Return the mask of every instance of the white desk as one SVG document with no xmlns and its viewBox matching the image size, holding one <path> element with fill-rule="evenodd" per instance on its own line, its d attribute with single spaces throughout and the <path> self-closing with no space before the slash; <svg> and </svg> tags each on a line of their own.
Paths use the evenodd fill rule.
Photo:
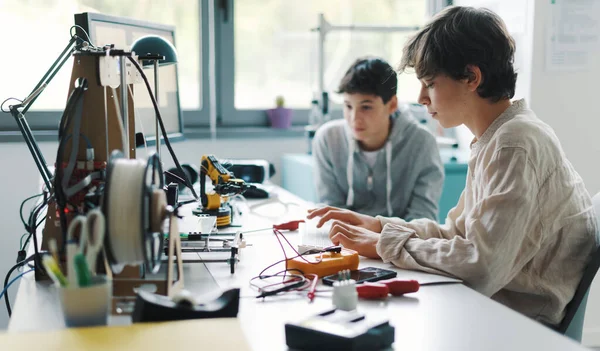
<svg viewBox="0 0 600 351">
<path fill-rule="evenodd" d="M 393 348 L 400 350 L 490 350 L 585 350 L 582 346 L 559 334 L 485 297 L 461 284 L 425 285 L 417 293 L 404 297 L 391 297 L 385 301 L 359 301 L 359 309 L 367 315 L 385 315 L 395 328 L 396 340 Z M 242 287 L 239 317 L 245 335 L 254 350 L 285 350 L 284 322 L 298 320 L 319 313 L 331 307 L 331 300 L 328 293 L 319 294 L 312 304 L 308 303 L 305 295 L 286 295 L 270 297 L 264 300 L 255 298 L 256 293 L 247 282 L 269 264 L 283 257 L 279 245 L 271 232 L 248 233 L 245 240 L 253 245 L 242 250 L 241 260 L 234 275 L 229 274 L 229 267 L 224 263 L 209 263 L 206 270 L 203 264 L 185 264 L 186 289 L 214 297 L 225 288 Z M 9 327 L 10 332 L 57 329 L 64 327 L 55 291 L 45 283 L 35 283 L 33 275 L 27 275 L 21 282 Z M 245 230 L 269 226 L 272 220 L 250 215 L 245 220 Z M 398 270 L 399 277 L 416 279 L 422 282 L 439 277 L 416 272 Z M 277 223 L 297 218 L 303 212 L 301 207 L 290 206 L 288 214 L 277 219 Z M 307 206 L 305 202 L 280 189 L 276 189 L 284 202 L 294 202 Z M 272 204 L 261 208 L 264 214 L 276 215 L 284 208 L 280 205 Z M 126 317 L 111 318 L 111 324 L 130 323 Z M 379 265 L 384 263 L 365 259 L 360 266 Z M 298 233 L 287 233 L 287 237 L 293 244 L 298 238 Z M 218 337 L 226 338 L 228 334 L 224 333 Z"/>
</svg>

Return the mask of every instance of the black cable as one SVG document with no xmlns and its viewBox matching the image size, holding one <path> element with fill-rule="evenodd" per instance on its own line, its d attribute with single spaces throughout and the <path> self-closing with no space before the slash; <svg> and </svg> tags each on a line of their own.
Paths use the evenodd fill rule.
<svg viewBox="0 0 600 351">
<path fill-rule="evenodd" d="M 88 34 L 84 28 L 78 25 L 73 25 L 69 30 L 70 34 L 72 38 L 74 37 L 78 40 L 82 42 L 86 42 L 83 39 L 75 34 L 73 34 L 73 28 L 77 28 L 82 31 L 85 35 L 88 41 L 87 41 L 90 46 L 94 48 L 96 48 L 96 47 L 92 42 Z"/>
<path fill-rule="evenodd" d="M 72 120 L 71 115 L 75 112 L 77 104 L 85 92 L 84 84 L 82 84 L 72 91 L 67 102 L 67 105 L 59 123 L 59 143 L 57 151 L 55 175 L 54 180 L 54 194 L 59 212 L 59 219 L 63 241 L 63 252 L 66 244 L 67 228 L 66 215 L 65 208 L 68 203 L 68 199 L 62 187 L 63 170 L 62 163 L 64 156 L 64 149 L 66 146 L 66 139 L 65 134 L 70 126 Z M 34 242 L 36 239 L 34 236 Z"/>
<path fill-rule="evenodd" d="M 200 200 L 194 189 L 191 183 L 180 164 L 174 152 L 168 137 L 157 103 L 148 80 L 143 70 L 137 61 L 132 57 L 128 55 L 128 58 L 133 64 L 139 72 L 144 81 L 148 91 L 153 104 L 156 115 L 156 117 L 158 120 L 161 132 L 165 140 L 165 144 L 179 172 L 184 175 L 184 179 L 186 187 L 190 189 L 195 199 Z M 157 143 L 161 141 L 158 139 Z"/>
<path fill-rule="evenodd" d="M 4 285 L 4 290 L 7 287 L 10 277 L 14 271 L 15 270 L 20 267 L 29 262 L 35 258 L 35 254 L 31 256 L 18 263 L 11 268 L 8 272 L 5 278 Z M 5 299 L 6 309 L 7 307 L 8 316 L 11 317 L 12 312 L 8 295 L 8 291 L 6 291 L 4 295 Z"/>
<path fill-rule="evenodd" d="M 185 185 L 185 180 L 174 173 L 166 170 L 163 172 L 171 176 L 181 183 Z"/>
<path fill-rule="evenodd" d="M 42 217 L 29 232 L 29 234 L 23 246 L 22 245 L 21 251 L 25 250 L 27 246 L 33 235 L 36 235 L 33 233 L 36 233 L 38 228 L 45 219 L 46 218 Z M 48 204 L 48 201 L 46 201 L 46 202 L 40 211 Z M 40 216 L 38 215 L 34 217 L 37 219 Z"/>
<path fill-rule="evenodd" d="M 35 260 L 34 262 L 36 267 L 40 267 L 42 266 L 38 249 L 39 247 L 37 237 L 37 227 L 41 224 L 42 220 L 36 223 L 38 217 L 41 212 L 47 205 L 49 200 L 49 196 L 44 196 L 44 200 L 35 210 L 30 217 L 29 224 L 32 230 L 30 233 L 33 238 L 34 246 L 34 256 Z"/>
<path fill-rule="evenodd" d="M 21 220 L 27 232 L 31 232 L 30 231 L 28 228 L 28 226 L 24 219 L 23 214 L 23 208 L 26 203 L 31 200 L 38 197 L 42 196 L 45 193 L 41 193 L 29 197 L 27 198 L 21 203 L 19 212 Z"/>
</svg>

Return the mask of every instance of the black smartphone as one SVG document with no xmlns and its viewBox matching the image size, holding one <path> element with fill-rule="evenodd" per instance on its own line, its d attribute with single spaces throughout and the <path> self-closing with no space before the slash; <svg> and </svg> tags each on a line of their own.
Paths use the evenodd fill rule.
<svg viewBox="0 0 600 351">
<path fill-rule="evenodd" d="M 350 271 L 350 279 L 355 280 L 357 284 L 365 282 L 374 282 L 380 280 L 390 279 L 397 276 L 397 272 L 389 270 L 373 267 L 367 267 L 358 270 Z M 329 276 L 323 277 L 323 283 L 326 285 L 333 285 L 334 282 L 339 280 L 338 274 L 334 274 Z"/>
</svg>

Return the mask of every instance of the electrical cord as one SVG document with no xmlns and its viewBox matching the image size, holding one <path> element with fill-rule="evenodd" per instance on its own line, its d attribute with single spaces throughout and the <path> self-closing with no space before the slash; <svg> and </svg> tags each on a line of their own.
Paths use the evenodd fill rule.
<svg viewBox="0 0 600 351">
<path fill-rule="evenodd" d="M 157 119 L 163 136 L 165 140 L 165 144 L 177 168 L 181 174 L 185 174 L 174 152 L 168 137 L 158 106 L 147 77 L 138 62 L 132 57 L 128 55 L 128 58 L 140 73 L 140 74 L 144 81 L 153 104 Z M 195 199 L 200 200 L 190 181 L 187 176 L 184 176 L 185 185 L 190 189 Z"/>
<path fill-rule="evenodd" d="M 4 113 L 10 113 L 10 109 L 9 110 L 5 110 L 4 107 L 5 103 L 11 100 L 14 100 L 20 102 L 18 103 L 22 103 L 24 101 L 13 97 L 10 97 L 6 99 L 0 104 L 0 110 Z M 10 108 L 10 104 L 9 107 Z"/>
<path fill-rule="evenodd" d="M 269 275 L 261 275 L 251 278 L 250 285 L 258 290 L 261 293 L 255 298 L 262 298 L 293 290 L 301 290 L 307 287 L 306 283 L 310 281 L 304 277 L 303 272 L 297 269 L 286 270 L 288 269 Z M 282 277 L 284 281 L 261 286 L 254 283 L 257 278 L 261 280 L 273 278 L 275 277 Z M 300 272 L 297 274 L 288 272 L 293 271 Z M 290 279 L 285 280 L 286 278 Z M 282 287 L 275 287 L 280 286 Z"/>
<path fill-rule="evenodd" d="M 13 266 L 8 272 L 5 278 L 3 291 L 0 297 L 0 299 L 4 293 L 5 302 L 9 318 L 11 316 L 12 312 L 8 295 L 9 294 L 5 293 L 12 283 L 17 279 L 21 277 L 21 276 L 26 273 L 22 273 L 17 277 L 10 282 L 9 281 L 10 277 L 15 270 L 22 266 L 31 261 L 35 258 L 35 255 L 32 255 Z M 27 273 L 34 269 L 26 272 Z"/>
<path fill-rule="evenodd" d="M 258 290 L 260 293 L 257 297 L 263 297 L 275 295 L 279 293 L 295 290 L 303 290 L 310 286 L 312 281 L 307 279 L 302 271 L 297 269 L 288 269 L 287 263 L 290 259 L 294 259 L 299 257 L 306 262 L 310 264 L 319 264 L 322 260 L 322 254 L 326 252 L 341 252 L 341 246 L 333 246 L 325 248 L 321 250 L 317 249 L 310 250 L 300 254 L 291 244 L 287 238 L 278 230 L 274 228 L 273 232 L 283 252 L 284 258 L 266 267 L 256 276 L 250 279 L 250 285 Z M 282 282 L 274 283 L 266 285 L 260 286 L 253 282 L 258 279 L 260 280 L 269 279 L 275 277 L 282 277 Z M 285 269 L 274 274 L 263 274 L 269 269 L 285 261 Z M 288 257 L 281 241 L 280 236 L 284 239 L 289 246 L 296 254 L 296 256 Z M 302 256 L 316 253 L 321 253 L 320 258 L 314 262 L 309 261 Z M 292 273 L 292 275 L 287 272 L 298 271 L 300 275 Z M 278 285 L 282 285 L 280 288 L 267 289 Z M 313 279 L 319 279 L 312 273 Z M 302 277 L 302 283 L 297 281 Z M 291 276 L 292 280 L 285 280 Z"/>
<path fill-rule="evenodd" d="M 23 209 L 26 203 L 31 200 L 39 197 L 43 195 L 44 195 L 44 193 L 40 193 L 29 197 L 27 198 L 21 203 L 19 212 L 21 220 L 25 228 L 29 233 L 30 231 L 27 224 L 24 219 L 23 214 Z"/>
<path fill-rule="evenodd" d="M 80 41 L 81 41 L 81 45 L 85 41 L 75 33 L 74 35 L 73 30 L 73 28 L 77 28 L 81 30 L 85 35 L 87 39 L 87 43 L 88 43 L 90 47 L 95 48 L 97 49 L 98 47 L 93 44 L 86 30 L 82 27 L 78 25 L 74 25 L 70 27 L 69 32 L 71 36 L 71 38 L 75 38 Z"/>
<path fill-rule="evenodd" d="M 57 151 L 55 176 L 54 179 L 54 194 L 59 212 L 59 219 L 63 240 L 63 252 L 66 242 L 67 230 L 66 213 L 65 209 L 68 203 L 68 199 L 62 186 L 63 172 L 63 168 L 60 166 L 64 157 L 64 149 L 66 146 L 66 139 L 65 134 L 71 124 L 72 118 L 69 117 L 75 112 L 77 104 L 83 97 L 83 95 L 86 89 L 85 84 L 81 84 L 73 90 L 70 95 L 64 112 L 61 118 L 58 131 L 59 137 L 59 143 Z"/>
<path fill-rule="evenodd" d="M 7 309 L 9 317 L 10 317 L 12 313 L 11 312 L 8 297 L 8 288 L 15 282 L 24 275 L 33 271 L 35 270 L 33 268 L 29 270 L 21 273 L 7 284 L 4 288 L 2 292 L 0 292 L 0 299 L 1 299 L 3 295 L 7 304 Z"/>
</svg>

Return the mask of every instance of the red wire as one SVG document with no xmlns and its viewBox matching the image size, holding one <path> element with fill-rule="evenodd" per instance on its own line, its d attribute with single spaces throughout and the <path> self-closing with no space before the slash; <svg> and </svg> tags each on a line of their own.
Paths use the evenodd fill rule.
<svg viewBox="0 0 600 351">
<path fill-rule="evenodd" d="M 322 256 L 323 252 L 321 252 L 320 258 L 319 260 L 315 262 L 311 262 L 304 258 L 303 255 L 298 252 L 283 234 L 279 230 L 275 229 L 274 228 L 274 232 L 276 235 L 277 237 L 277 234 L 281 235 L 283 238 L 291 248 L 297 255 L 297 257 L 301 258 L 301 259 L 310 264 L 317 264 L 321 262 L 322 260 Z M 286 263 L 286 270 L 287 268 L 287 262 Z M 287 261 L 287 256 L 286 255 L 286 259 Z"/>
<path fill-rule="evenodd" d="M 312 262 L 309 261 L 301 254 L 296 250 L 283 233 L 276 229 L 273 229 L 273 232 L 282 250 L 283 254 L 285 258 L 274 263 L 270 265 L 265 268 L 259 273 L 258 277 L 261 277 L 267 270 L 280 263 L 285 262 L 285 269 L 283 272 L 282 281 L 283 283 L 286 277 L 286 273 L 288 272 L 288 262 L 289 258 L 281 241 L 280 236 L 282 237 L 293 251 L 297 255 L 292 258 L 299 257 L 306 262 L 310 264 L 317 264 L 323 261 L 323 251 L 320 252 L 320 256 L 318 261 Z M 307 279 L 308 284 L 293 290 L 303 290 L 312 285 Z M 282 283 L 275 283 L 267 286 L 277 285 Z M 304 276 L 311 275 L 316 276 L 313 274 L 307 274 Z"/>
<path fill-rule="evenodd" d="M 285 270 L 284 272 L 283 279 L 285 279 L 287 270 L 288 270 L 288 266 L 287 261 L 288 263 L 288 257 L 286 253 L 282 243 L 280 239 L 278 234 L 281 234 L 281 236 L 283 236 L 286 241 L 289 245 L 289 242 L 281 233 L 281 232 L 275 229 L 273 231 L 278 242 L 282 250 L 283 254 L 285 258 Z M 273 266 L 272 264 L 271 268 Z"/>
</svg>

